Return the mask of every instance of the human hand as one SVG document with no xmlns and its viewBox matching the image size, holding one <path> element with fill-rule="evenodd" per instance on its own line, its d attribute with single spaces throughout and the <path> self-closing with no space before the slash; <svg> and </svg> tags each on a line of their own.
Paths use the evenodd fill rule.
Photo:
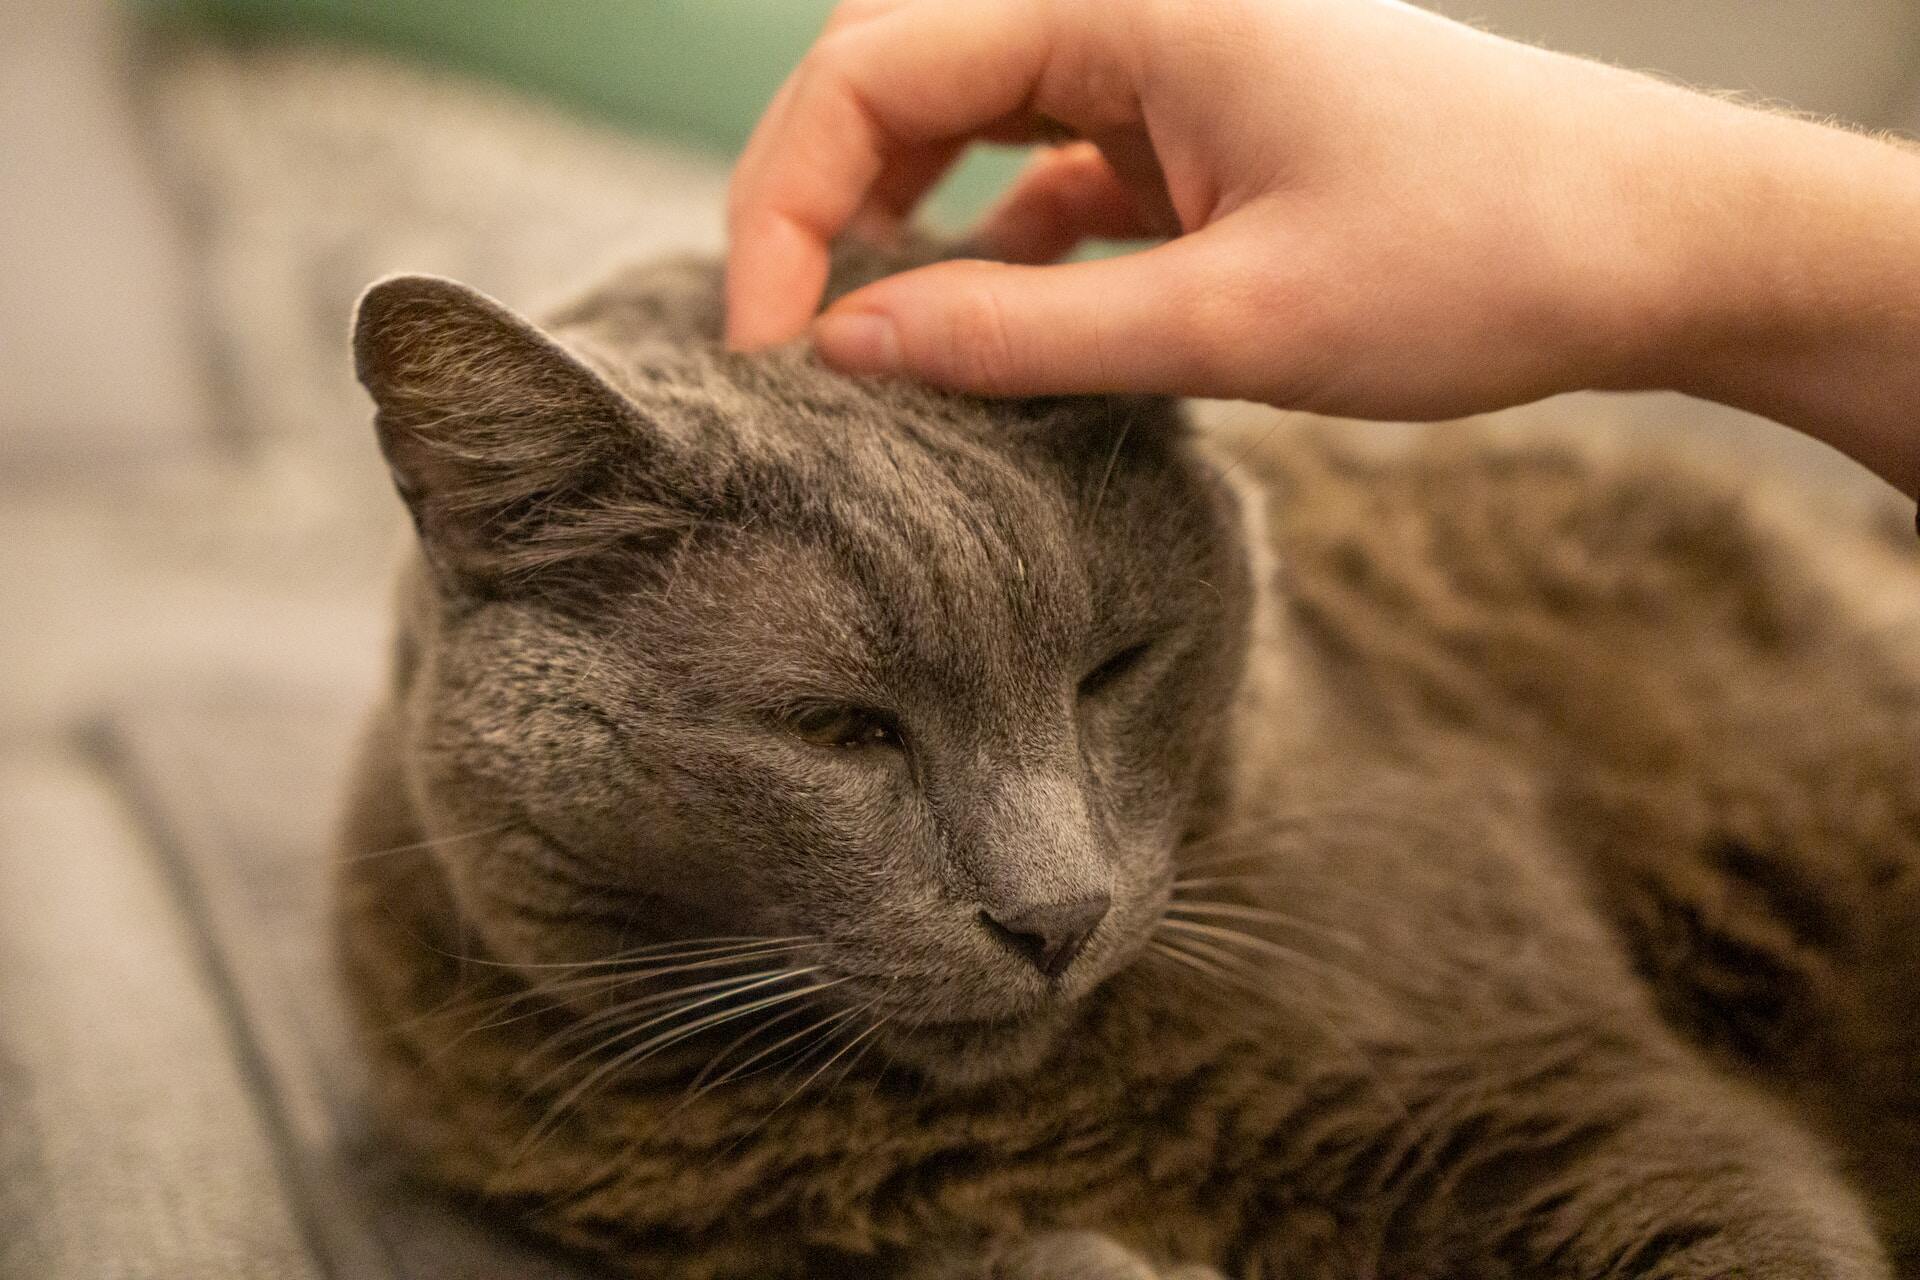
<svg viewBox="0 0 1920 1280">
<path fill-rule="evenodd" d="M 825 360 L 850 372 L 897 372 L 984 394 L 1143 390 L 1243 398 L 1354 416 L 1429 419 L 1497 408 L 1580 387 L 1677 387 L 1767 412 L 1825 436 L 1890 474 L 1912 461 L 1860 422 L 1901 400 L 1882 380 L 1867 405 L 1805 390 L 1827 372 L 1920 370 L 1915 326 L 1873 332 L 1819 322 L 1819 309 L 1862 316 L 1867 271 L 1846 264 L 1885 243 L 1920 205 L 1920 167 L 1908 165 L 1883 216 L 1828 217 L 1817 193 L 1860 189 L 1902 155 L 1868 140 L 1731 104 L 1598 64 L 1500 40 L 1392 0 L 971 0 L 848 0 L 775 100 L 739 162 L 730 203 L 729 342 L 748 349 L 802 334 L 820 300 L 829 241 L 846 228 L 900 221 L 969 140 L 1040 140 L 1063 128 L 1082 140 L 1042 150 L 979 233 L 1009 263 L 951 262 L 903 274 L 848 295 L 811 324 Z M 1087 236 L 1160 238 L 1150 250 L 1103 261 L 1044 266 Z M 1920 282 L 1911 234 L 1900 278 Z"/>
<path fill-rule="evenodd" d="M 845 299 L 814 330 L 827 360 L 854 369 L 893 368 L 983 393 L 1144 389 L 1239 397 L 1368 416 L 1439 417 L 1531 398 L 1595 376 L 1634 306 L 1620 261 L 1647 232 L 1625 222 L 1609 195 L 1647 165 L 1610 144 L 1633 131 L 1633 121 L 1596 124 L 1596 95 L 1651 115 L 1695 103 L 1689 95 L 1599 66 L 1503 42 L 1412 8 L 1366 0 L 1315 3 L 991 0 L 967 4 L 857 0 L 842 7 L 749 144 L 735 176 L 729 306 L 733 342 L 748 347 L 795 336 L 817 306 L 828 241 L 847 224 L 902 218 L 968 138 L 1032 139 L 1051 119 L 1088 140 L 1042 152 L 980 232 L 996 251 L 1022 264 L 1053 260 L 1086 235 L 1169 237 L 1163 246 L 1115 260 L 1045 268 L 958 262 L 900 276 Z M 875 321 L 890 325 L 897 358 L 887 358 Z"/>
</svg>

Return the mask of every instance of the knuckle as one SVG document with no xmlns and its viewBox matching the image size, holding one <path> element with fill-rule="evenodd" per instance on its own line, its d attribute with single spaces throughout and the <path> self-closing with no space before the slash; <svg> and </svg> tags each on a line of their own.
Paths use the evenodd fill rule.
<svg viewBox="0 0 1920 1280">
<path fill-rule="evenodd" d="M 724 219 L 725 229 L 729 240 L 736 243 L 752 240 L 765 234 L 783 215 L 762 193 L 729 192 Z"/>
<path fill-rule="evenodd" d="M 823 34 L 811 47 L 801 60 L 800 69 L 802 73 L 821 82 L 835 83 L 846 77 L 857 63 L 864 40 L 857 23 L 837 27 Z"/>
<path fill-rule="evenodd" d="M 882 15 L 900 6 L 902 0 L 843 0 L 833 10 L 824 29 L 825 33 L 832 33 Z"/>
<path fill-rule="evenodd" d="M 895 143 L 883 112 L 875 110 L 868 77 L 877 58 L 864 28 L 856 26 L 824 35 L 806 54 L 796 72 L 795 99 L 798 111 L 816 128 L 843 130 L 854 125 L 873 132 L 882 144 L 890 147 Z"/>
</svg>

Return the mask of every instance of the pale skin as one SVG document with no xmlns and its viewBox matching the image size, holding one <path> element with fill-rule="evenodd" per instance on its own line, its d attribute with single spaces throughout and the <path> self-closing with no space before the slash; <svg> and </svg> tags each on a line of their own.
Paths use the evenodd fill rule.
<svg viewBox="0 0 1920 1280">
<path fill-rule="evenodd" d="M 1920 154 L 1902 146 L 1710 97 L 1599 64 L 1509 42 L 1390 0 L 847 0 L 772 103 L 738 163 L 729 203 L 728 342 L 745 351 L 809 336 L 825 361 L 852 373 L 898 374 L 987 395 L 1143 391 L 1244 399 L 1353 417 L 1428 420 L 1492 410 L 1575 389 L 1676 389 L 1756 412 L 1826 440 L 1912 495 L 1920 492 Z M 977 231 L 1001 262 L 948 262 L 869 285 L 817 316 L 831 240 L 850 227 L 883 233 L 906 218 L 967 142 L 1051 140 Z M 1151 238 L 1146 251 L 1091 263 L 1058 261 L 1086 237 Z"/>
</svg>

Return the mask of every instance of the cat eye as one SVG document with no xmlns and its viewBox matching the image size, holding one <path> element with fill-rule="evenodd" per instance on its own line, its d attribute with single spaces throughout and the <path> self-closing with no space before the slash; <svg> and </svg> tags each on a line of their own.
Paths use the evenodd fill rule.
<svg viewBox="0 0 1920 1280">
<path fill-rule="evenodd" d="M 814 745 L 839 749 L 881 747 L 897 748 L 903 745 L 903 739 L 896 723 L 884 713 L 871 709 L 839 704 L 822 704 L 803 708 L 788 717 L 787 725 L 795 735 Z"/>
<path fill-rule="evenodd" d="M 1116 684 L 1134 669 L 1151 649 L 1152 641 L 1144 641 L 1119 650 L 1087 674 L 1079 684 L 1079 696 L 1083 698 L 1096 697 Z"/>
</svg>

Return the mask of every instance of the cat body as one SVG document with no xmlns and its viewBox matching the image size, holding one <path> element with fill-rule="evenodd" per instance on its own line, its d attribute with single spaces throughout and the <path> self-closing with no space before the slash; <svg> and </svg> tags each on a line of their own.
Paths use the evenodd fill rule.
<svg viewBox="0 0 1920 1280">
<path fill-rule="evenodd" d="M 356 352 L 423 549 L 403 574 L 393 693 L 370 723 L 349 808 L 340 915 L 343 956 L 387 1121 L 432 1175 L 643 1276 L 1880 1277 L 1919 1223 L 1920 1038 L 1905 1018 L 1920 976 L 1920 689 L 1789 546 L 1711 485 L 1559 449 L 1460 443 L 1382 460 L 1321 440 L 1238 454 L 1193 437 L 1174 406 L 1146 399 L 985 403 L 834 377 L 793 351 L 744 358 L 719 351 L 716 269 L 674 263 L 619 276 L 534 329 L 458 286 L 413 278 L 377 286 L 363 305 Z"/>
</svg>

